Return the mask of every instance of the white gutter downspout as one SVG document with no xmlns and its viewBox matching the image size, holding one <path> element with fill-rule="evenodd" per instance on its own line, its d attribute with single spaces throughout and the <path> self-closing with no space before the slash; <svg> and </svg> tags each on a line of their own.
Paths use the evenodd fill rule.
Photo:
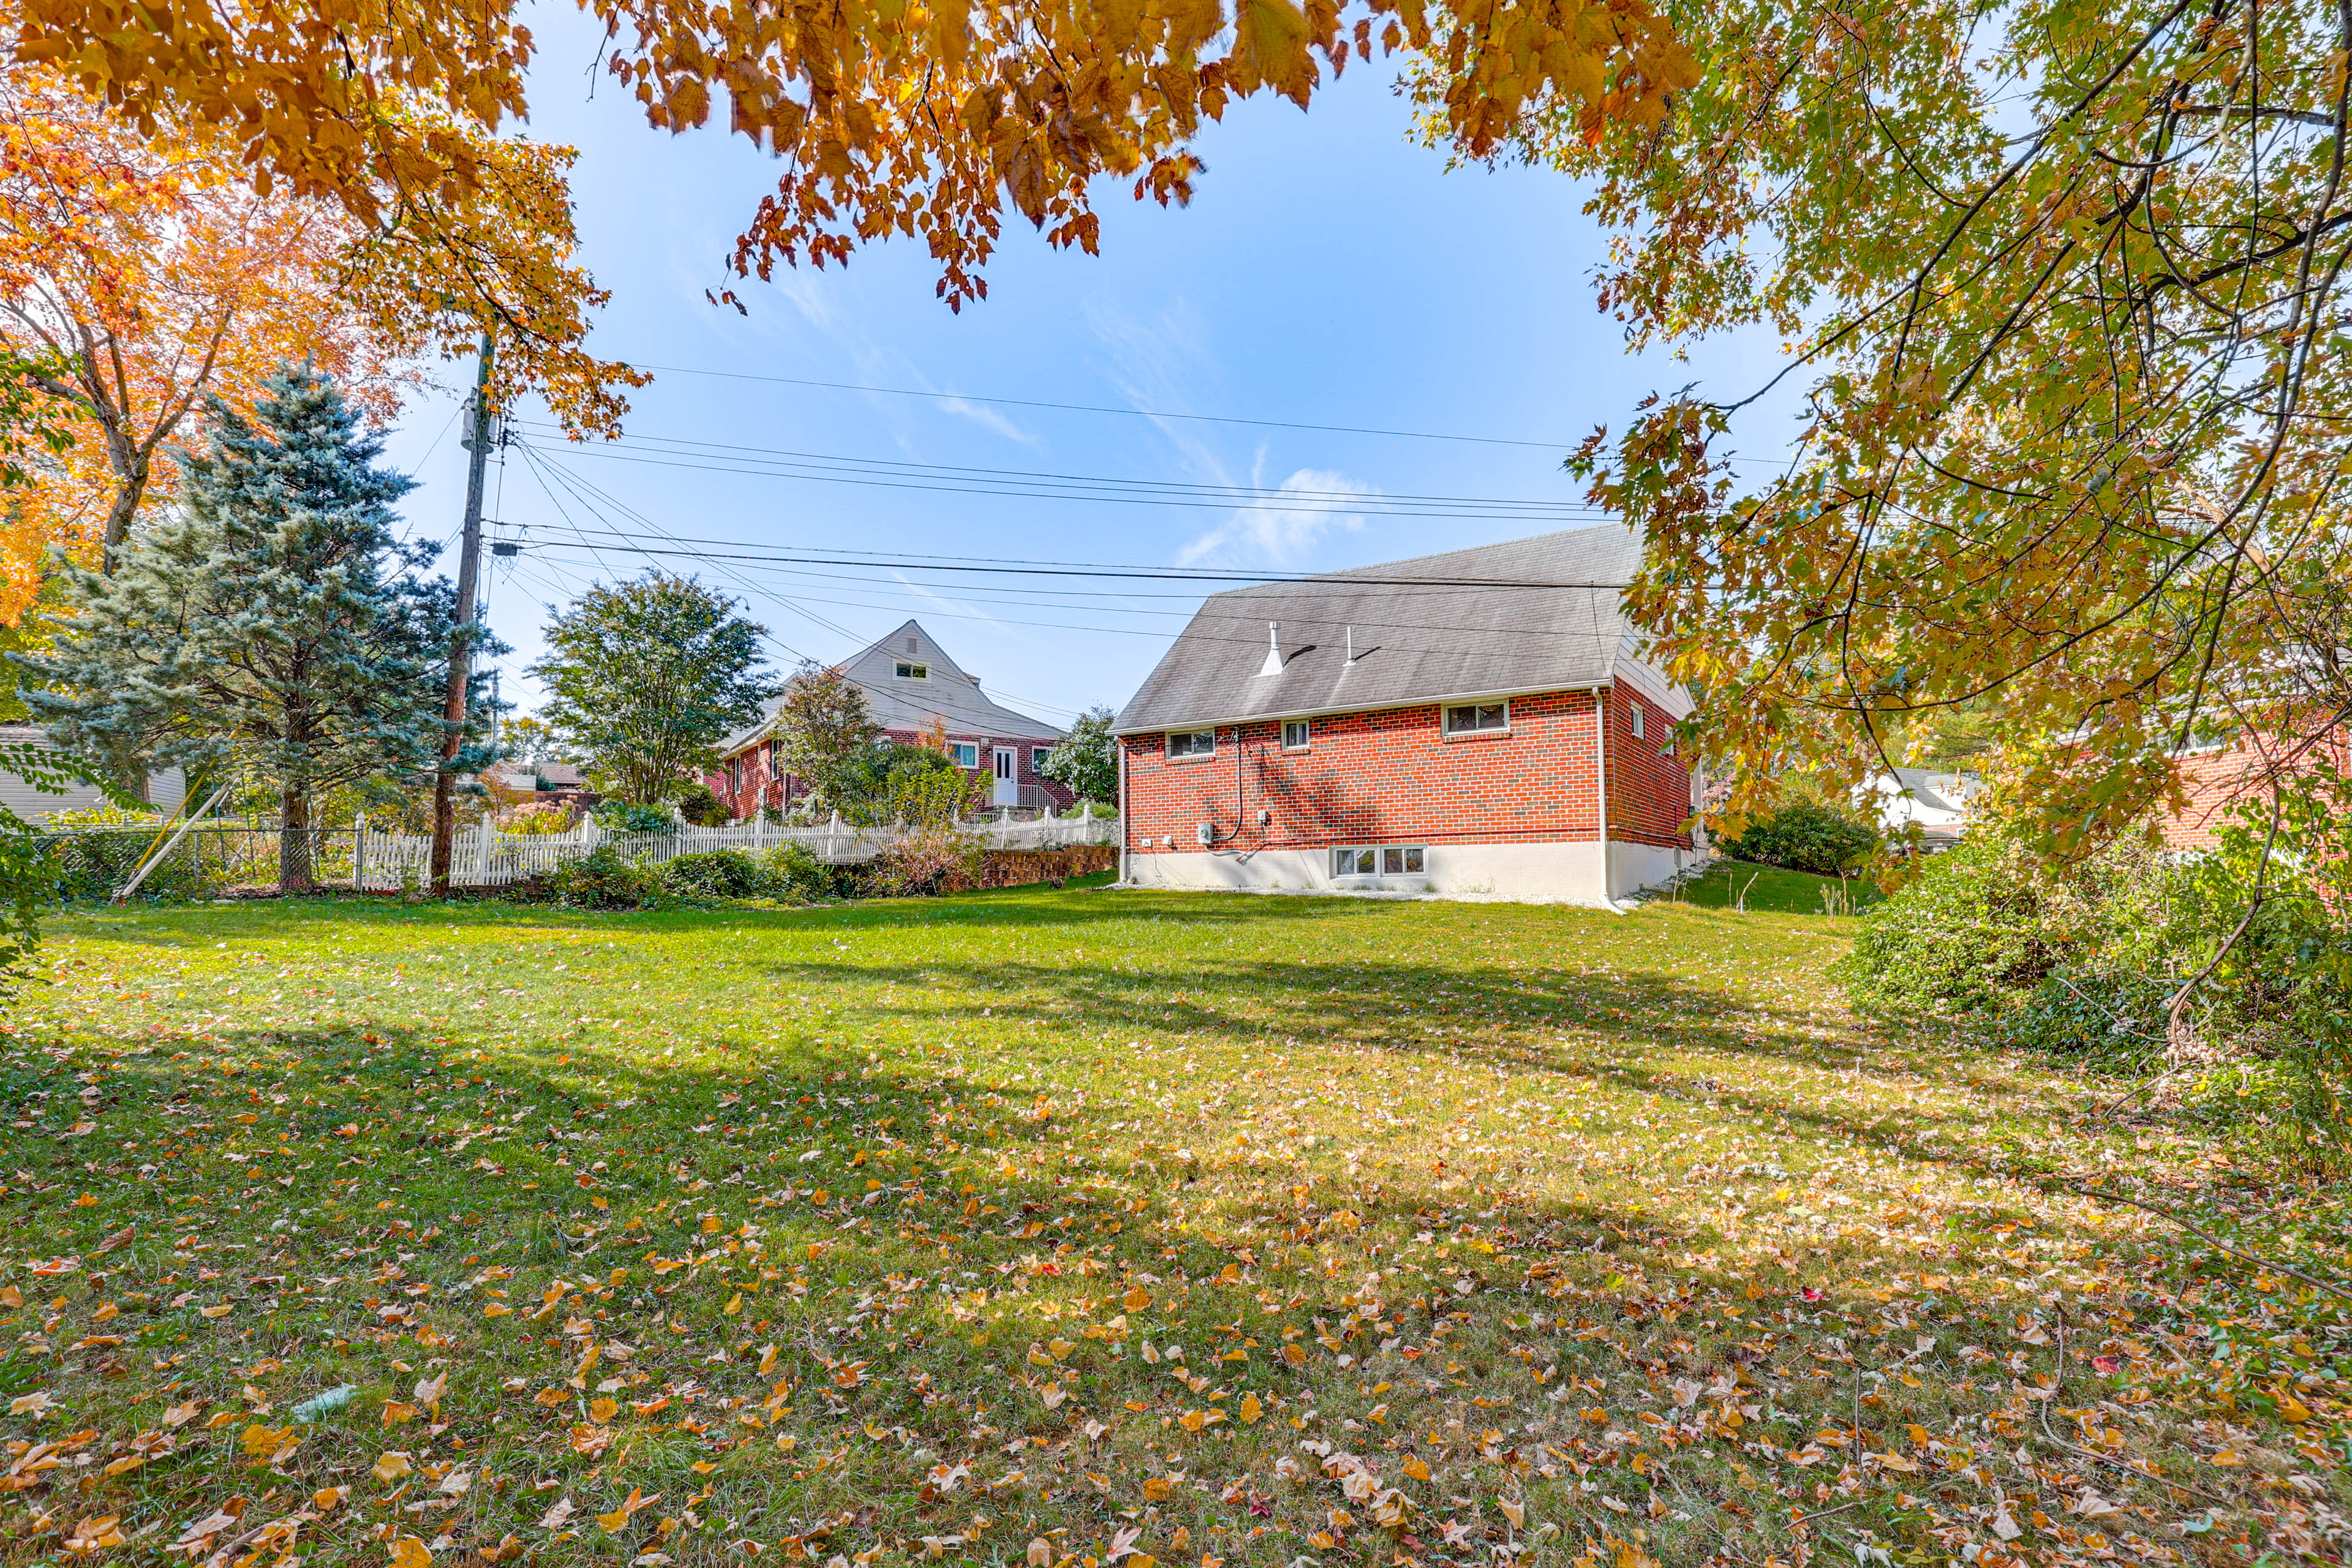
<svg viewBox="0 0 2352 1568">
<path fill-rule="evenodd" d="M 1123 886 L 1129 883 L 1129 848 L 1131 818 L 1129 815 L 1127 795 L 1128 752 L 1124 738 L 1117 738 L 1118 752 L 1118 784 L 1120 833 L 1118 861 L 1118 883 Z"/>
<path fill-rule="evenodd" d="M 1599 767 L 1598 784 L 1599 835 L 1603 884 L 1601 906 L 1612 911 L 1622 914 L 1629 912 L 1614 899 L 1611 841 L 1609 830 L 1607 771 L 1608 751 L 1606 741 L 1609 715 L 1609 699 L 1614 688 L 1603 686 L 1595 688 L 1596 742 Z"/>
</svg>

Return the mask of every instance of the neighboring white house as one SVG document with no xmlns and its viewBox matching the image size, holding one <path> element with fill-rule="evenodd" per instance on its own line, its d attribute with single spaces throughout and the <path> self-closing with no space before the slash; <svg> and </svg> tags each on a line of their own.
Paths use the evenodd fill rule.
<svg viewBox="0 0 2352 1568">
<path fill-rule="evenodd" d="M 1971 772 L 1899 768 L 1871 781 L 1864 809 L 1874 807 L 1882 831 L 1894 834 L 1916 822 L 1930 844 L 1949 845 L 1966 830 L 1970 800 L 1984 788 L 1982 777 Z"/>
<path fill-rule="evenodd" d="M 106 804 L 102 793 L 92 785 L 76 784 L 60 793 L 38 789 L 16 773 L 0 767 L 0 804 L 24 819 L 38 821 L 57 813 L 95 807 Z M 185 797 L 185 782 L 182 771 L 175 767 L 158 771 L 149 776 L 141 794 L 149 804 L 166 815 L 180 810 Z M 52 749 L 45 731 L 35 726 L 0 726 L 0 743 L 37 745 L 45 750 Z"/>
</svg>

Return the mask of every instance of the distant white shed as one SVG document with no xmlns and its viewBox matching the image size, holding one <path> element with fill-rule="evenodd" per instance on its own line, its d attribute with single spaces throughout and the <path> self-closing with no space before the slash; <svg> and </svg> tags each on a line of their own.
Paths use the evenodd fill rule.
<svg viewBox="0 0 2352 1568">
<path fill-rule="evenodd" d="M 105 805 L 104 795 L 94 786 L 76 784 L 60 793 L 40 789 L 11 771 L 0 767 L 0 804 L 26 820 L 38 821 L 60 812 L 86 809 Z M 176 813 L 184 802 L 186 787 L 183 771 L 172 766 L 149 774 L 142 793 L 148 804 L 165 814 Z M 51 750 L 46 732 L 35 726 L 0 726 L 0 743 L 35 745 Z"/>
</svg>

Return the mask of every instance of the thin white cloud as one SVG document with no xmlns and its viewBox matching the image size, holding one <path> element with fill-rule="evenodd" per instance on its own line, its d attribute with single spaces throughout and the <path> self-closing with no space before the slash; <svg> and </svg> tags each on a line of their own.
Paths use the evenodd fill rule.
<svg viewBox="0 0 2352 1568">
<path fill-rule="evenodd" d="M 1331 470 L 1300 468 L 1276 487 L 1276 498 L 1238 508 L 1223 522 L 1188 542 L 1177 554 L 1177 564 L 1236 564 L 1289 566 L 1301 563 L 1318 543 L 1335 531 L 1361 531 L 1365 521 L 1361 511 L 1349 509 L 1346 498 L 1376 499 L 1380 490 Z"/>
<path fill-rule="evenodd" d="M 1020 427 L 1005 416 L 984 405 L 973 403 L 961 396 L 950 395 L 938 403 L 943 412 L 962 416 L 1003 437 L 1032 447 L 1038 445 L 1036 437 Z"/>
</svg>

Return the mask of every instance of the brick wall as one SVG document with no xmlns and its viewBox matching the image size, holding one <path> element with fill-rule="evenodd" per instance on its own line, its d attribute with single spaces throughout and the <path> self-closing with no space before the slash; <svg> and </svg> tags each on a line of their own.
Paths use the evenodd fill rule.
<svg viewBox="0 0 2352 1568">
<path fill-rule="evenodd" d="M 2204 849 L 2218 844 L 2221 830 L 2229 823 L 2231 807 L 2242 799 L 2258 799 L 2266 806 L 2270 797 L 2265 753 L 2282 745 L 2276 738 L 2249 734 L 2222 748 L 2175 757 L 2171 764 L 2188 802 L 2182 811 L 2166 815 L 2158 826 L 2166 847 L 2176 849 Z M 2301 758 L 2298 766 L 2310 769 L 2331 768 L 2341 774 L 2352 767 L 2352 734 L 2339 727 Z"/>
<path fill-rule="evenodd" d="M 736 764 L 737 781 L 731 789 L 724 763 L 719 772 L 706 776 L 705 783 L 730 805 L 740 820 L 764 807 L 782 809 L 805 792 L 798 779 L 787 774 L 779 778 L 771 766 L 772 747 L 763 741 L 727 760 Z M 1043 792 L 1062 811 L 1076 805 L 1076 797 L 1061 784 L 1039 777 L 1034 771 L 1034 752 L 1050 748 L 1052 742 L 1028 739 L 980 738 L 978 768 L 966 771 L 976 780 L 981 800 L 987 801 L 993 781 L 993 747 L 1008 745 L 1016 750 L 1019 784 Z M 886 731 L 886 738 L 909 743 L 928 742 L 930 734 L 907 731 Z M 971 742 L 973 737 L 950 735 L 950 742 Z"/>
<path fill-rule="evenodd" d="M 1214 822 L 1220 846 L 1299 847 L 1347 843 L 1458 843 L 1595 840 L 1599 835 L 1595 697 L 1589 692 L 1557 692 L 1511 700 L 1509 733 L 1445 738 L 1437 705 L 1419 705 L 1314 719 L 1307 751 L 1284 751 L 1278 721 L 1221 727 L 1213 757 L 1169 759 L 1160 732 L 1125 736 L 1127 800 L 1124 821 L 1132 852 L 1149 851 L 1198 851 L 1197 824 Z M 1677 760 L 1657 750 L 1667 731 L 1666 712 L 1644 700 L 1646 739 L 1633 741 L 1626 702 L 1640 700 L 1621 689 L 1612 707 L 1610 811 L 1612 838 L 1687 846 L 1680 826 L 1689 813 L 1687 776 Z"/>
</svg>

